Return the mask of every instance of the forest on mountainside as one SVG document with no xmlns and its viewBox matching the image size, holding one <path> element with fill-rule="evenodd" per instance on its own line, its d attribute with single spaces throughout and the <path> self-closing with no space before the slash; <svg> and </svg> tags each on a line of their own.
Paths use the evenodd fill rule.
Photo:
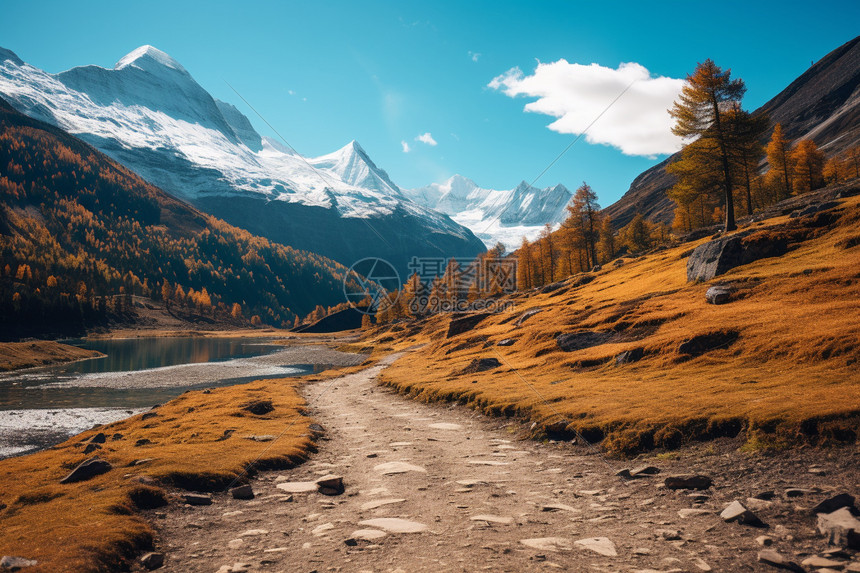
<svg viewBox="0 0 860 573">
<path fill-rule="evenodd" d="M 58 129 L 18 113 L 0 99 L 0 316 L 3 338 L 15 338 L 23 335 L 80 333 L 87 327 L 130 318 L 132 295 L 165 300 L 167 308 L 202 319 L 226 318 L 234 322 L 287 326 L 319 305 L 332 305 L 343 301 L 343 281 L 348 269 L 324 257 L 274 243 L 227 224 L 178 201 L 79 140 Z M 347 288 L 360 288 L 352 281 Z"/>
</svg>

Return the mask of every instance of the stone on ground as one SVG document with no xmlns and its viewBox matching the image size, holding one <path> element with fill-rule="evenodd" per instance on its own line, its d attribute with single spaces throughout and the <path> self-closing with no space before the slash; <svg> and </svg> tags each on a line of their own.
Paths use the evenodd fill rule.
<svg viewBox="0 0 860 573">
<path fill-rule="evenodd" d="M 520 540 L 520 543 L 531 548 L 543 551 L 568 551 L 572 549 L 572 545 L 569 539 L 558 537 L 547 537 L 545 538 L 533 538 Z"/>
<path fill-rule="evenodd" d="M 411 471 L 416 472 L 426 473 L 426 468 L 405 462 L 399 461 L 389 462 L 376 465 L 373 469 L 384 475 L 390 475 L 409 472 Z"/>
<path fill-rule="evenodd" d="M 376 518 L 374 519 L 366 520 L 359 522 L 359 525 L 370 526 L 368 527 L 381 529 L 390 533 L 419 533 L 427 530 L 428 526 L 422 523 L 398 518 Z"/>
<path fill-rule="evenodd" d="M 609 539 L 605 537 L 597 537 L 593 538 L 587 538 L 578 540 L 574 542 L 575 544 L 604 556 L 611 557 L 617 556 L 617 552 L 614 543 Z"/>
</svg>

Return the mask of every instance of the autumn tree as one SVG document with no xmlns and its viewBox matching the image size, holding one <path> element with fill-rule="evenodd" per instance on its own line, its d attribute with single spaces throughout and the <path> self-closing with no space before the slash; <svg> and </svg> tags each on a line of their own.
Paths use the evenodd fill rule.
<svg viewBox="0 0 860 573">
<path fill-rule="evenodd" d="M 769 165 L 768 182 L 777 192 L 777 200 L 789 197 L 792 192 L 793 157 L 791 151 L 791 143 L 784 137 L 781 124 L 777 123 L 767 147 L 767 160 Z"/>
<path fill-rule="evenodd" d="M 598 250 L 600 254 L 602 263 L 610 261 L 615 257 L 616 248 L 615 235 L 610 216 L 604 216 L 602 219 L 599 234 Z"/>
<path fill-rule="evenodd" d="M 538 241 L 538 245 L 540 254 L 539 265 L 541 272 L 541 280 L 542 284 L 553 282 L 555 273 L 557 255 L 555 242 L 552 231 L 552 226 L 547 222 L 541 231 Z"/>
<path fill-rule="evenodd" d="M 240 304 L 235 302 L 232 306 L 231 310 L 231 314 L 232 318 L 236 319 L 240 319 L 242 316 L 242 309 Z"/>
<path fill-rule="evenodd" d="M 838 184 L 842 177 L 843 170 L 842 163 L 838 157 L 831 157 L 826 161 L 822 174 L 826 184 Z"/>
<path fill-rule="evenodd" d="M 534 263 L 531 249 L 531 245 L 526 237 L 523 237 L 520 248 L 517 252 L 517 286 L 519 290 L 532 288 L 534 285 Z"/>
<path fill-rule="evenodd" d="M 846 160 L 853 168 L 853 177 L 860 177 L 860 146 L 854 146 L 845 151 Z"/>
<path fill-rule="evenodd" d="M 600 207 L 597 201 L 597 195 L 587 183 L 583 183 L 575 192 L 570 204 L 567 208 L 572 223 L 567 227 L 574 229 L 580 233 L 586 252 L 586 268 L 590 268 L 598 264 L 596 249 L 598 237 L 599 224 L 598 222 Z"/>
<path fill-rule="evenodd" d="M 826 158 L 825 155 L 812 140 L 805 139 L 798 142 L 792 153 L 794 164 L 794 189 L 796 193 L 801 193 L 810 191 L 821 187 L 824 183 L 824 167 Z"/>
<path fill-rule="evenodd" d="M 647 250 L 651 245 L 651 233 L 647 222 L 641 213 L 637 213 L 628 225 L 621 229 L 620 236 L 628 250 L 633 253 L 641 252 Z"/>
<path fill-rule="evenodd" d="M 751 114 L 741 109 L 737 104 L 726 115 L 726 121 L 728 125 L 729 147 L 732 157 L 732 162 L 737 174 L 736 180 L 740 180 L 745 192 L 746 214 L 751 216 L 754 210 L 753 203 L 753 184 L 760 161 L 765 155 L 762 141 L 770 125 L 770 120 L 766 114 Z"/>
<path fill-rule="evenodd" d="M 693 74 L 688 75 L 681 94 L 669 112 L 676 121 L 672 131 L 675 135 L 687 139 L 694 138 L 714 142 L 713 149 L 719 160 L 722 173 L 722 184 L 726 208 L 725 213 L 725 231 L 736 230 L 734 210 L 733 187 L 730 153 L 729 148 L 731 144 L 729 131 L 723 121 L 724 111 L 726 104 L 739 104 L 746 90 L 744 83 L 741 79 L 731 79 L 731 70 L 724 71 L 708 58 L 705 62 L 699 64 Z"/>
<path fill-rule="evenodd" d="M 719 196 L 723 188 L 723 175 L 718 146 L 713 139 L 701 138 L 685 146 L 682 150 L 679 158 L 667 166 L 667 171 L 676 177 L 676 182 L 666 193 L 676 204 L 676 227 L 685 231 L 690 231 L 695 228 L 709 225 L 711 221 L 710 213 L 718 205 L 714 198 Z"/>
</svg>

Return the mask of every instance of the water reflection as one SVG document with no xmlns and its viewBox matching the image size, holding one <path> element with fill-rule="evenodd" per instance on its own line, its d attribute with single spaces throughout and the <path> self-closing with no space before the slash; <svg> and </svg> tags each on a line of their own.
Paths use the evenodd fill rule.
<svg viewBox="0 0 860 573">
<path fill-rule="evenodd" d="M 57 368 L 64 373 L 123 372 L 183 364 L 211 362 L 262 355 L 282 347 L 275 345 L 264 339 L 251 339 L 183 337 L 181 338 L 154 338 L 65 341 L 71 344 L 107 354 L 106 358 L 79 362 Z"/>
</svg>

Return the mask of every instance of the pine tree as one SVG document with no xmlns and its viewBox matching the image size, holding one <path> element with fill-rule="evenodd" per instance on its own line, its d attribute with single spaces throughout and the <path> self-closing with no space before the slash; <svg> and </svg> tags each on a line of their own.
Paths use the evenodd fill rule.
<svg viewBox="0 0 860 573">
<path fill-rule="evenodd" d="M 746 90 L 744 83 L 741 79 L 731 80 L 731 70 L 722 71 L 712 60 L 708 59 L 698 65 L 694 73 L 688 76 L 679 98 L 669 112 L 676 122 L 671 132 L 682 138 L 699 138 L 713 141 L 722 167 L 722 184 L 726 207 L 725 231 L 736 230 L 734 211 L 733 188 L 730 160 L 730 138 L 726 127 L 723 123 L 723 113 L 722 109 L 727 102 L 739 104 Z"/>
<path fill-rule="evenodd" d="M 596 249 L 598 237 L 598 219 L 600 207 L 597 201 L 597 195 L 587 183 L 584 183 L 577 189 L 567 209 L 571 217 L 580 219 L 582 224 L 570 226 L 580 231 L 586 251 L 586 267 L 590 268 L 598 264 Z"/>
<path fill-rule="evenodd" d="M 647 221 L 641 213 L 637 213 L 628 225 L 622 229 L 621 234 L 625 244 L 632 253 L 642 252 L 650 248 L 651 244 L 650 232 Z"/>
<path fill-rule="evenodd" d="M 769 164 L 768 181 L 777 190 L 777 200 L 786 198 L 791 195 L 793 186 L 792 183 L 793 161 L 790 142 L 784 138 L 781 123 L 776 123 L 771 139 L 767 146 L 767 159 Z"/>
<path fill-rule="evenodd" d="M 737 178 L 744 185 L 746 204 L 746 216 L 752 215 L 754 209 L 752 187 L 758 165 L 765 154 L 762 142 L 764 135 L 770 126 L 770 119 L 764 114 L 754 115 L 742 110 L 736 105 L 730 112 L 726 114 L 726 119 L 729 126 L 730 148 L 734 165 L 738 174 Z"/>
<path fill-rule="evenodd" d="M 812 140 L 805 139 L 798 142 L 792 153 L 794 165 L 794 189 L 796 193 L 801 193 L 820 188 L 824 182 L 824 173 L 825 155 Z"/>
<path fill-rule="evenodd" d="M 602 262 L 605 263 L 613 259 L 615 256 L 616 249 L 615 244 L 615 237 L 611 219 L 608 215 L 602 218 L 601 226 L 599 232 L 599 242 L 598 246 Z"/>
<path fill-rule="evenodd" d="M 841 161 L 836 157 L 832 157 L 826 161 L 822 174 L 826 183 L 828 184 L 838 184 L 842 177 L 841 177 L 843 170 Z"/>
<path fill-rule="evenodd" d="M 526 237 L 523 237 L 520 248 L 517 252 L 517 286 L 518 290 L 530 289 L 534 286 L 533 271 L 533 259 L 530 244 Z"/>
</svg>

